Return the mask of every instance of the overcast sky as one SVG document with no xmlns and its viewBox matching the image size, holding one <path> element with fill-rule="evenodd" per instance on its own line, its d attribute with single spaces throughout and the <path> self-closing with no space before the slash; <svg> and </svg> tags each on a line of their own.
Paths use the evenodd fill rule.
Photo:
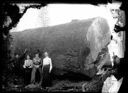
<svg viewBox="0 0 128 93">
<path fill-rule="evenodd" d="M 29 8 L 27 11 L 20 20 L 16 27 L 11 30 L 12 31 L 22 31 L 26 29 L 42 27 L 47 26 L 52 26 L 62 24 L 69 22 L 73 19 L 79 19 L 81 20 L 95 17 L 100 16 L 105 18 L 109 20 L 111 20 L 110 15 L 108 11 L 105 7 L 101 6 L 96 6 L 84 4 L 73 4 L 75 5 L 71 4 L 50 4 L 45 7 L 43 7 L 40 9 L 33 8 Z"/>
</svg>

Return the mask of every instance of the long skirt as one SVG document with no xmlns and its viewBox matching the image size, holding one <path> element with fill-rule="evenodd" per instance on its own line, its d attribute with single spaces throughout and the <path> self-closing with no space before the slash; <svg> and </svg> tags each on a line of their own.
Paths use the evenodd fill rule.
<svg viewBox="0 0 128 93">
<path fill-rule="evenodd" d="M 24 81 L 25 85 L 26 85 L 30 84 L 31 74 L 32 68 L 25 68 L 25 76 Z"/>
<path fill-rule="evenodd" d="M 50 83 L 51 83 L 49 70 L 50 69 L 50 65 L 45 65 L 43 68 L 43 76 L 42 87 L 47 87 L 51 85 Z"/>
</svg>

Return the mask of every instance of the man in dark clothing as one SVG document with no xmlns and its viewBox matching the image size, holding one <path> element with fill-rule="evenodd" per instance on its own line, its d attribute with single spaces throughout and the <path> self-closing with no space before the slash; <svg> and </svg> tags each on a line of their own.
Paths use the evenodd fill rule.
<svg viewBox="0 0 128 93">
<path fill-rule="evenodd" d="M 116 63 L 115 66 L 116 69 L 117 67 L 117 74 L 116 72 L 115 76 L 119 81 L 122 77 L 123 79 L 123 81 L 119 90 L 119 93 L 123 93 L 121 92 L 126 91 L 124 92 L 128 91 L 128 86 L 127 88 L 128 82 L 128 75 L 127 68 L 128 64 L 123 57 L 121 60 L 120 58 L 120 63 Z"/>
<path fill-rule="evenodd" d="M 27 50 L 25 50 L 23 54 L 22 54 L 20 57 L 17 53 L 14 60 L 16 62 L 14 64 L 15 74 L 19 76 L 19 77 L 23 77 L 24 71 L 23 66 L 25 57 Z"/>
</svg>

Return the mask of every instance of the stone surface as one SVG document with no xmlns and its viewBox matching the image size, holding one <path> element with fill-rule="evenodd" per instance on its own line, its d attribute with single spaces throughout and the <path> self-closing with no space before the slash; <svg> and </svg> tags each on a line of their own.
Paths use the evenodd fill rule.
<svg viewBox="0 0 128 93">
<path fill-rule="evenodd" d="M 14 39 L 14 43 L 15 51 L 22 54 L 22 50 L 23 52 L 26 47 L 30 51 L 32 55 L 35 53 L 36 49 L 38 49 L 41 51 L 42 55 L 44 51 L 48 51 L 49 54 L 52 59 L 53 64 L 53 68 L 58 70 L 58 73 L 57 73 L 53 71 L 54 74 L 61 75 L 67 74 L 69 72 L 80 73 L 87 76 L 92 77 L 96 74 L 96 68 L 94 64 L 98 56 L 98 55 L 101 51 L 101 49 L 105 47 L 110 41 L 110 33 L 109 28 L 107 22 L 104 18 L 96 17 L 98 18 L 94 18 L 85 20 L 79 20 L 75 22 L 71 22 L 69 23 L 56 26 L 48 27 L 44 27 L 35 29 L 31 29 L 21 32 L 13 32 L 12 34 Z"/>
</svg>

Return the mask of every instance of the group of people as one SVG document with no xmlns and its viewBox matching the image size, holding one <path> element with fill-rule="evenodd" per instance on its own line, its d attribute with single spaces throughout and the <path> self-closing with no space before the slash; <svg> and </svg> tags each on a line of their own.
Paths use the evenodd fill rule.
<svg viewBox="0 0 128 93">
<path fill-rule="evenodd" d="M 38 85 L 41 86 L 45 87 L 48 86 L 49 82 L 50 84 L 50 76 L 49 76 L 51 72 L 53 66 L 52 65 L 52 61 L 50 57 L 49 56 L 48 52 L 45 52 L 44 54 L 44 58 L 41 58 L 38 52 L 36 53 L 35 54 L 35 55 L 33 59 L 31 59 L 29 54 L 26 55 L 26 58 L 24 62 L 23 67 L 25 69 L 25 73 L 24 77 L 25 75 L 25 79 L 24 82 L 25 80 L 25 85 L 32 84 L 36 84 L 36 83 L 37 73 L 36 75 L 37 70 L 38 70 L 40 74 L 40 78 L 39 82 L 37 82 Z"/>
</svg>

